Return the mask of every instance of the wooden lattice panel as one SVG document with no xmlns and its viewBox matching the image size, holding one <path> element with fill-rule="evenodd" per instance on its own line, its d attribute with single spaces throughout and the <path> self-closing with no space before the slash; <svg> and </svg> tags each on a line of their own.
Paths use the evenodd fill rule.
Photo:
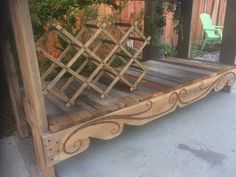
<svg viewBox="0 0 236 177">
<path fill-rule="evenodd" d="M 74 105 L 75 101 L 82 93 L 87 88 L 91 88 L 100 94 L 102 99 L 106 96 L 118 81 L 119 81 L 128 86 L 132 92 L 135 89 L 146 73 L 145 69 L 138 59 L 143 49 L 148 43 L 150 41 L 150 37 L 146 38 L 142 33 L 137 26 L 137 23 L 132 24 L 116 23 L 111 30 L 111 27 L 104 23 L 100 25 L 88 24 L 75 36 L 72 35 L 67 31 L 58 25 L 52 26 L 49 31 L 44 34 L 36 43 L 36 47 L 38 54 L 46 58 L 46 61 L 50 62 L 48 66 L 41 73 L 41 77 L 43 84 L 43 90 L 44 94 L 50 93 L 67 103 L 66 106 Z M 129 81 L 124 75 L 131 65 L 134 65 L 142 71 L 138 79 L 134 82 Z M 56 44 L 53 48 L 58 52 L 50 52 L 46 47 L 50 35 L 53 35 L 57 41 L 60 41 L 60 45 Z M 99 80 L 104 77 L 109 79 L 111 81 L 107 88 L 101 88 L 99 84 Z M 130 49 L 127 45 L 129 41 L 139 41 L 139 48 Z M 120 63 L 119 67 L 113 65 L 115 61 Z"/>
</svg>

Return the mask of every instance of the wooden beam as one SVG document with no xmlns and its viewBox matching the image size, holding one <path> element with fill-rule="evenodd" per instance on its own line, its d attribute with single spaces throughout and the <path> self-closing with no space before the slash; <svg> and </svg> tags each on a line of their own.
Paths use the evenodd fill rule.
<svg viewBox="0 0 236 177">
<path fill-rule="evenodd" d="M 36 155 L 39 167 L 41 168 L 42 172 L 45 177 L 54 177 L 55 175 L 53 167 L 47 167 L 45 160 L 45 155 L 43 149 L 43 145 L 41 137 L 42 133 L 47 132 L 48 130 L 47 118 L 44 103 L 38 65 L 36 52 L 32 29 L 28 4 L 28 0 L 10 0 L 8 5 L 10 12 L 11 21 L 13 29 L 17 51 L 19 60 L 22 77 L 24 86 L 25 94 L 26 116 L 31 122 L 32 133 L 33 137 Z"/>
<path fill-rule="evenodd" d="M 10 41 L 8 40 L 9 41 L 5 41 L 4 48 L 3 47 L 4 53 L 4 58 L 3 58 L 5 74 L 6 76 L 9 90 L 10 96 L 16 122 L 16 126 L 19 137 L 22 138 L 26 137 L 29 135 L 28 132 L 28 126 L 25 117 L 25 113 L 23 105 L 23 98 L 21 93 L 16 69 L 15 64 L 14 58 L 12 54 L 11 49 Z"/>
<path fill-rule="evenodd" d="M 161 45 L 163 44 L 163 38 L 164 33 L 163 28 L 156 28 L 154 31 L 151 27 L 150 29 L 150 23 L 148 19 L 148 18 L 152 17 L 156 9 L 157 8 L 155 8 L 158 2 L 156 1 L 149 0 L 145 0 L 144 9 L 144 18 L 145 16 L 144 24 L 144 32 L 145 36 L 150 36 L 152 37 L 150 45 L 148 45 L 144 48 L 143 53 L 142 59 L 143 61 L 150 60 L 158 60 L 162 58 L 163 58 L 162 53 Z"/>
<path fill-rule="evenodd" d="M 25 91 L 25 95 L 28 103 L 34 111 L 35 115 L 33 122 L 35 122 L 41 132 L 47 131 L 48 128 L 46 114 L 43 100 L 43 96 L 41 86 L 38 64 L 33 35 L 27 0 L 19 0 L 21 1 L 14 0 L 10 0 L 9 9 L 10 7 L 11 19 L 12 25 L 15 38 L 15 41 L 17 49 L 22 77 Z"/>
<path fill-rule="evenodd" d="M 1 46 L 0 50 L 2 60 L 1 61 L 1 66 L 2 72 L 4 71 L 5 73 L 4 78 L 4 82 L 6 79 L 6 89 L 9 89 L 9 93 L 16 123 L 17 132 L 18 132 L 18 137 L 23 138 L 28 136 L 28 127 L 25 118 L 25 114 L 24 109 L 22 103 L 22 97 L 18 80 L 17 72 L 15 64 L 15 62 L 11 48 L 10 38 L 12 37 L 10 22 L 9 16 L 7 8 L 7 1 L 5 0 L 6 1 L 2 1 L 0 8 L 0 23 L 5 25 L 1 25 L 0 30 L 0 46 Z M 0 84 L 2 88 L 2 83 L 0 83 Z"/>
<path fill-rule="evenodd" d="M 223 31 L 222 48 L 221 46 L 220 62 L 223 63 L 233 65 L 236 63 L 236 34 L 235 36 L 236 28 L 236 10 L 235 12 L 236 6 L 236 1 L 234 0 L 228 0 L 227 3 L 226 9 L 225 22 Z"/>
<path fill-rule="evenodd" d="M 180 22 L 182 26 L 183 34 L 184 35 L 179 35 L 178 44 L 177 43 L 178 54 L 177 56 L 181 58 L 190 58 L 191 46 L 191 33 L 193 10 L 193 0 L 182 0 L 181 3 L 181 14 L 180 12 L 181 18 L 181 22 Z"/>
</svg>

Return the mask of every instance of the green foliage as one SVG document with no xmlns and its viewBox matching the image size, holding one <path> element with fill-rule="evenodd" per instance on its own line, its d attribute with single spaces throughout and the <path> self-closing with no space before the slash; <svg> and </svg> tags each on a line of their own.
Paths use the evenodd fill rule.
<svg viewBox="0 0 236 177">
<path fill-rule="evenodd" d="M 205 52 L 201 51 L 201 46 L 200 46 L 196 44 L 192 43 L 191 46 L 191 58 L 195 58 L 195 57 L 203 55 L 204 53 Z"/>
<path fill-rule="evenodd" d="M 162 48 L 164 52 L 165 57 L 172 56 L 176 56 L 177 54 L 177 50 L 175 46 L 167 44 L 163 44 L 162 47 Z"/>
<path fill-rule="evenodd" d="M 161 28 L 163 28 L 166 24 L 166 20 L 168 13 L 172 13 L 173 15 L 173 20 L 175 23 L 175 31 L 179 34 L 181 34 L 182 28 L 181 29 L 180 18 L 180 0 L 156 0 L 155 3 L 155 8 L 152 14 L 152 15 L 144 17 L 147 22 L 148 26 L 148 33 L 153 37 L 151 38 L 155 39 L 155 35 L 156 29 Z"/>
<path fill-rule="evenodd" d="M 42 34 L 45 29 L 53 23 L 58 23 L 70 32 L 75 32 L 75 29 L 79 29 L 78 21 L 82 24 L 83 22 L 88 21 L 92 19 L 96 19 L 98 16 L 98 5 L 105 4 L 111 7 L 115 10 L 120 11 L 122 3 L 118 5 L 115 0 L 29 0 L 31 15 L 35 36 L 38 37 Z"/>
</svg>

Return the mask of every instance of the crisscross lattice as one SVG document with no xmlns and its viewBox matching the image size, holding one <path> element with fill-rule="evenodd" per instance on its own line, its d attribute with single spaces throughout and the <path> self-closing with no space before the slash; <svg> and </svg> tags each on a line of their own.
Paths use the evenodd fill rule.
<svg viewBox="0 0 236 177">
<path fill-rule="evenodd" d="M 88 87 L 93 89 L 100 94 L 102 98 L 105 97 L 118 81 L 120 81 L 129 86 L 131 91 L 134 90 L 145 74 L 145 69 L 137 59 L 144 47 L 146 46 L 150 39 L 145 37 L 138 28 L 136 23 L 132 25 L 116 23 L 115 25 L 115 29 L 120 31 L 120 35 L 116 35 L 111 32 L 105 23 L 99 26 L 91 24 L 85 25 L 83 29 L 75 36 L 72 35 L 60 26 L 58 25 L 54 26 L 39 39 L 36 44 L 37 51 L 45 57 L 51 62 L 49 67 L 43 71 L 41 78 L 44 84 L 43 90 L 45 95 L 49 92 L 55 96 L 66 102 L 68 106 L 72 105 L 82 92 Z M 57 57 L 45 49 L 42 44 L 45 38 L 48 38 L 49 33 L 53 33 L 57 36 L 56 40 L 61 40 L 60 43 L 65 43 L 64 47 L 60 46 L 57 48 L 62 48 Z M 134 64 L 142 70 L 141 74 L 134 83 L 125 78 L 125 73 L 132 64 Z M 127 40 L 137 40 L 142 43 L 139 48 L 134 50 L 132 52 L 127 49 Z M 113 81 L 105 88 L 101 88 L 97 83 L 102 76 L 106 75 Z M 115 59 L 118 59 L 123 62 L 123 65 L 119 67 L 113 67 L 112 64 Z M 69 93 L 68 90 L 70 90 L 74 82 L 78 83 L 74 93 Z M 57 71 L 55 75 L 52 79 L 46 79 L 56 71 Z M 94 68 L 90 71 L 83 71 L 92 66 Z M 106 51 L 102 51 L 103 55 L 101 55 L 101 51 L 105 49 Z"/>
</svg>

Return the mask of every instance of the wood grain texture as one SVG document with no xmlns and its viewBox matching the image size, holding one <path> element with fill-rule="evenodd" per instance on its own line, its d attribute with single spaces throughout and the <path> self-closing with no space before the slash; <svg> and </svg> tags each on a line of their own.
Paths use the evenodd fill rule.
<svg viewBox="0 0 236 177">
<path fill-rule="evenodd" d="M 4 63 L 4 67 L 8 85 L 11 101 L 14 113 L 15 118 L 16 120 L 16 124 L 17 132 L 20 138 L 23 138 L 29 136 L 28 132 L 28 128 L 25 116 L 25 113 L 23 105 L 23 96 L 22 96 L 19 84 L 18 75 L 17 77 L 17 72 L 13 55 L 11 51 L 11 47 L 10 42 L 8 39 L 6 42 L 5 40 L 4 51 L 4 55 L 5 57 L 3 59 Z"/>
<path fill-rule="evenodd" d="M 43 144 L 41 137 L 42 132 L 48 131 L 47 117 L 44 104 L 38 66 L 36 52 L 35 48 L 31 22 L 29 11 L 28 2 L 27 0 L 9 0 L 9 7 L 11 22 L 13 29 L 14 36 L 17 50 L 24 87 L 25 95 L 25 102 L 27 106 L 26 114 L 27 120 L 30 120 L 32 131 L 36 156 L 38 164 L 42 172 L 45 177 L 54 177 L 55 175 L 53 167 L 49 167 L 46 165 L 44 153 Z"/>
<path fill-rule="evenodd" d="M 236 10 L 235 12 L 236 5 L 236 1 L 227 1 L 226 12 L 225 17 L 225 21 L 223 33 L 222 45 L 221 49 L 220 58 L 220 62 L 223 63 L 227 64 L 234 65 L 236 64 L 236 38 L 235 34 L 236 28 L 236 19 L 235 21 L 236 15 Z"/>
<path fill-rule="evenodd" d="M 195 0 L 191 0 L 185 1 L 187 0 L 181 0 L 180 9 L 180 23 L 182 26 L 182 35 L 179 35 L 178 40 L 177 49 L 178 57 L 189 58 L 190 58 L 191 47 L 192 37 L 192 27 L 193 21 L 192 23 L 193 9 L 193 1 Z"/>
<path fill-rule="evenodd" d="M 86 122 L 82 124 L 74 126 L 68 129 L 54 133 L 44 134 L 43 139 L 45 151 L 47 158 L 47 165 L 49 166 L 57 163 L 74 155 L 82 152 L 88 148 L 90 143 L 90 138 L 95 138 L 105 140 L 111 139 L 116 137 L 120 135 L 123 131 L 124 125 L 142 125 L 147 123 L 153 120 L 161 117 L 173 111 L 177 108 L 181 108 L 203 98 L 209 94 L 212 90 L 217 92 L 225 87 L 225 86 L 232 85 L 235 80 L 236 76 L 236 67 L 226 72 L 213 76 L 203 80 L 178 89 L 172 91 L 168 93 L 160 95 L 139 103 L 133 106 L 127 107 L 106 115 L 97 118 Z"/>
<path fill-rule="evenodd" d="M 49 132 L 54 133 L 69 128 L 75 125 L 80 124 L 105 115 L 121 109 L 139 104 L 139 103 L 175 90 L 180 89 L 191 84 L 198 83 L 205 79 L 215 76 L 224 71 L 230 70 L 233 66 L 222 65 L 207 62 L 186 60 L 174 58 L 168 58 L 167 61 L 177 62 L 177 64 L 172 64 L 161 61 L 160 62 L 154 61 L 149 61 L 142 63 L 146 68 L 146 74 L 144 78 L 140 83 L 136 90 L 132 92 L 127 91 L 127 86 L 122 83 L 117 83 L 105 99 L 100 99 L 99 95 L 92 89 L 87 89 L 80 97 L 80 101 L 70 108 L 66 108 L 60 100 L 50 95 L 46 96 L 46 100 L 50 101 L 45 103 L 48 111 Z M 139 69 L 134 65 L 127 70 L 125 77 L 131 82 L 134 82 L 140 74 Z M 110 77 L 101 77 L 97 86 L 104 90 L 108 87 L 111 81 Z M 187 64 L 191 66 L 183 66 L 182 63 Z M 70 89 L 72 93 L 74 92 L 72 86 Z M 204 67 L 202 68 L 194 68 L 195 66 Z M 211 68 L 217 69 L 217 71 L 212 71 Z M 75 86 L 75 92 L 77 87 Z"/>
<path fill-rule="evenodd" d="M 114 35 L 109 26 L 105 22 L 101 25 L 89 24 L 85 25 L 78 35 L 74 36 L 57 24 L 50 27 L 50 32 L 45 32 L 36 43 L 38 53 L 52 62 L 51 66 L 43 72 L 41 78 L 45 86 L 43 92 L 45 95 L 49 93 L 62 100 L 65 102 L 67 107 L 74 105 L 77 99 L 88 87 L 93 89 L 100 94 L 101 98 L 105 97 L 119 81 L 125 83 L 131 91 L 135 90 L 137 86 L 143 78 L 145 74 L 145 69 L 138 58 L 144 47 L 150 42 L 150 37 L 146 38 L 142 33 L 135 22 L 135 23 L 120 29 L 121 33 L 120 35 Z M 67 47 L 62 49 L 63 51 L 57 58 L 51 55 L 50 52 L 42 48 L 46 38 L 50 33 L 54 34 L 59 38 L 63 39 L 67 43 Z M 135 62 L 141 73 L 137 79 L 132 83 L 124 77 L 126 70 Z M 142 43 L 139 48 L 137 48 L 132 52 L 126 49 L 126 44 L 130 37 L 134 40 L 137 40 Z M 112 80 L 108 86 L 102 89 L 96 84 L 105 73 Z M 73 84 L 75 80 L 80 80 L 81 85 L 77 84 L 78 88 L 73 94 L 69 96 L 65 93 Z M 63 79 L 66 74 L 70 74 L 71 76 L 61 89 L 55 89 L 58 83 Z M 46 77 L 54 71 L 56 65 L 61 69 L 52 80 L 45 82 Z M 68 62 L 66 64 L 62 62 L 64 61 L 71 47 L 77 50 L 71 57 L 67 58 Z M 124 64 L 119 67 L 119 69 L 111 65 L 115 59 L 119 59 Z M 94 70 L 85 74 L 82 72 L 89 64 L 93 64 Z M 83 41 L 84 39 L 78 37 L 88 33 L 89 35 L 87 42 Z M 117 57 L 116 54 L 122 51 L 126 57 L 121 56 Z M 82 64 L 75 66 L 79 61 Z M 117 30 L 118 32 L 118 24 L 116 24 Z M 106 47 L 106 52 L 102 51 Z M 102 52 L 104 56 L 98 54 Z M 82 60 L 84 56 L 86 59 Z M 107 43 L 110 43 L 109 47 Z M 136 34 L 136 36 L 132 35 Z M 72 67 L 76 67 L 76 69 Z"/>
</svg>

